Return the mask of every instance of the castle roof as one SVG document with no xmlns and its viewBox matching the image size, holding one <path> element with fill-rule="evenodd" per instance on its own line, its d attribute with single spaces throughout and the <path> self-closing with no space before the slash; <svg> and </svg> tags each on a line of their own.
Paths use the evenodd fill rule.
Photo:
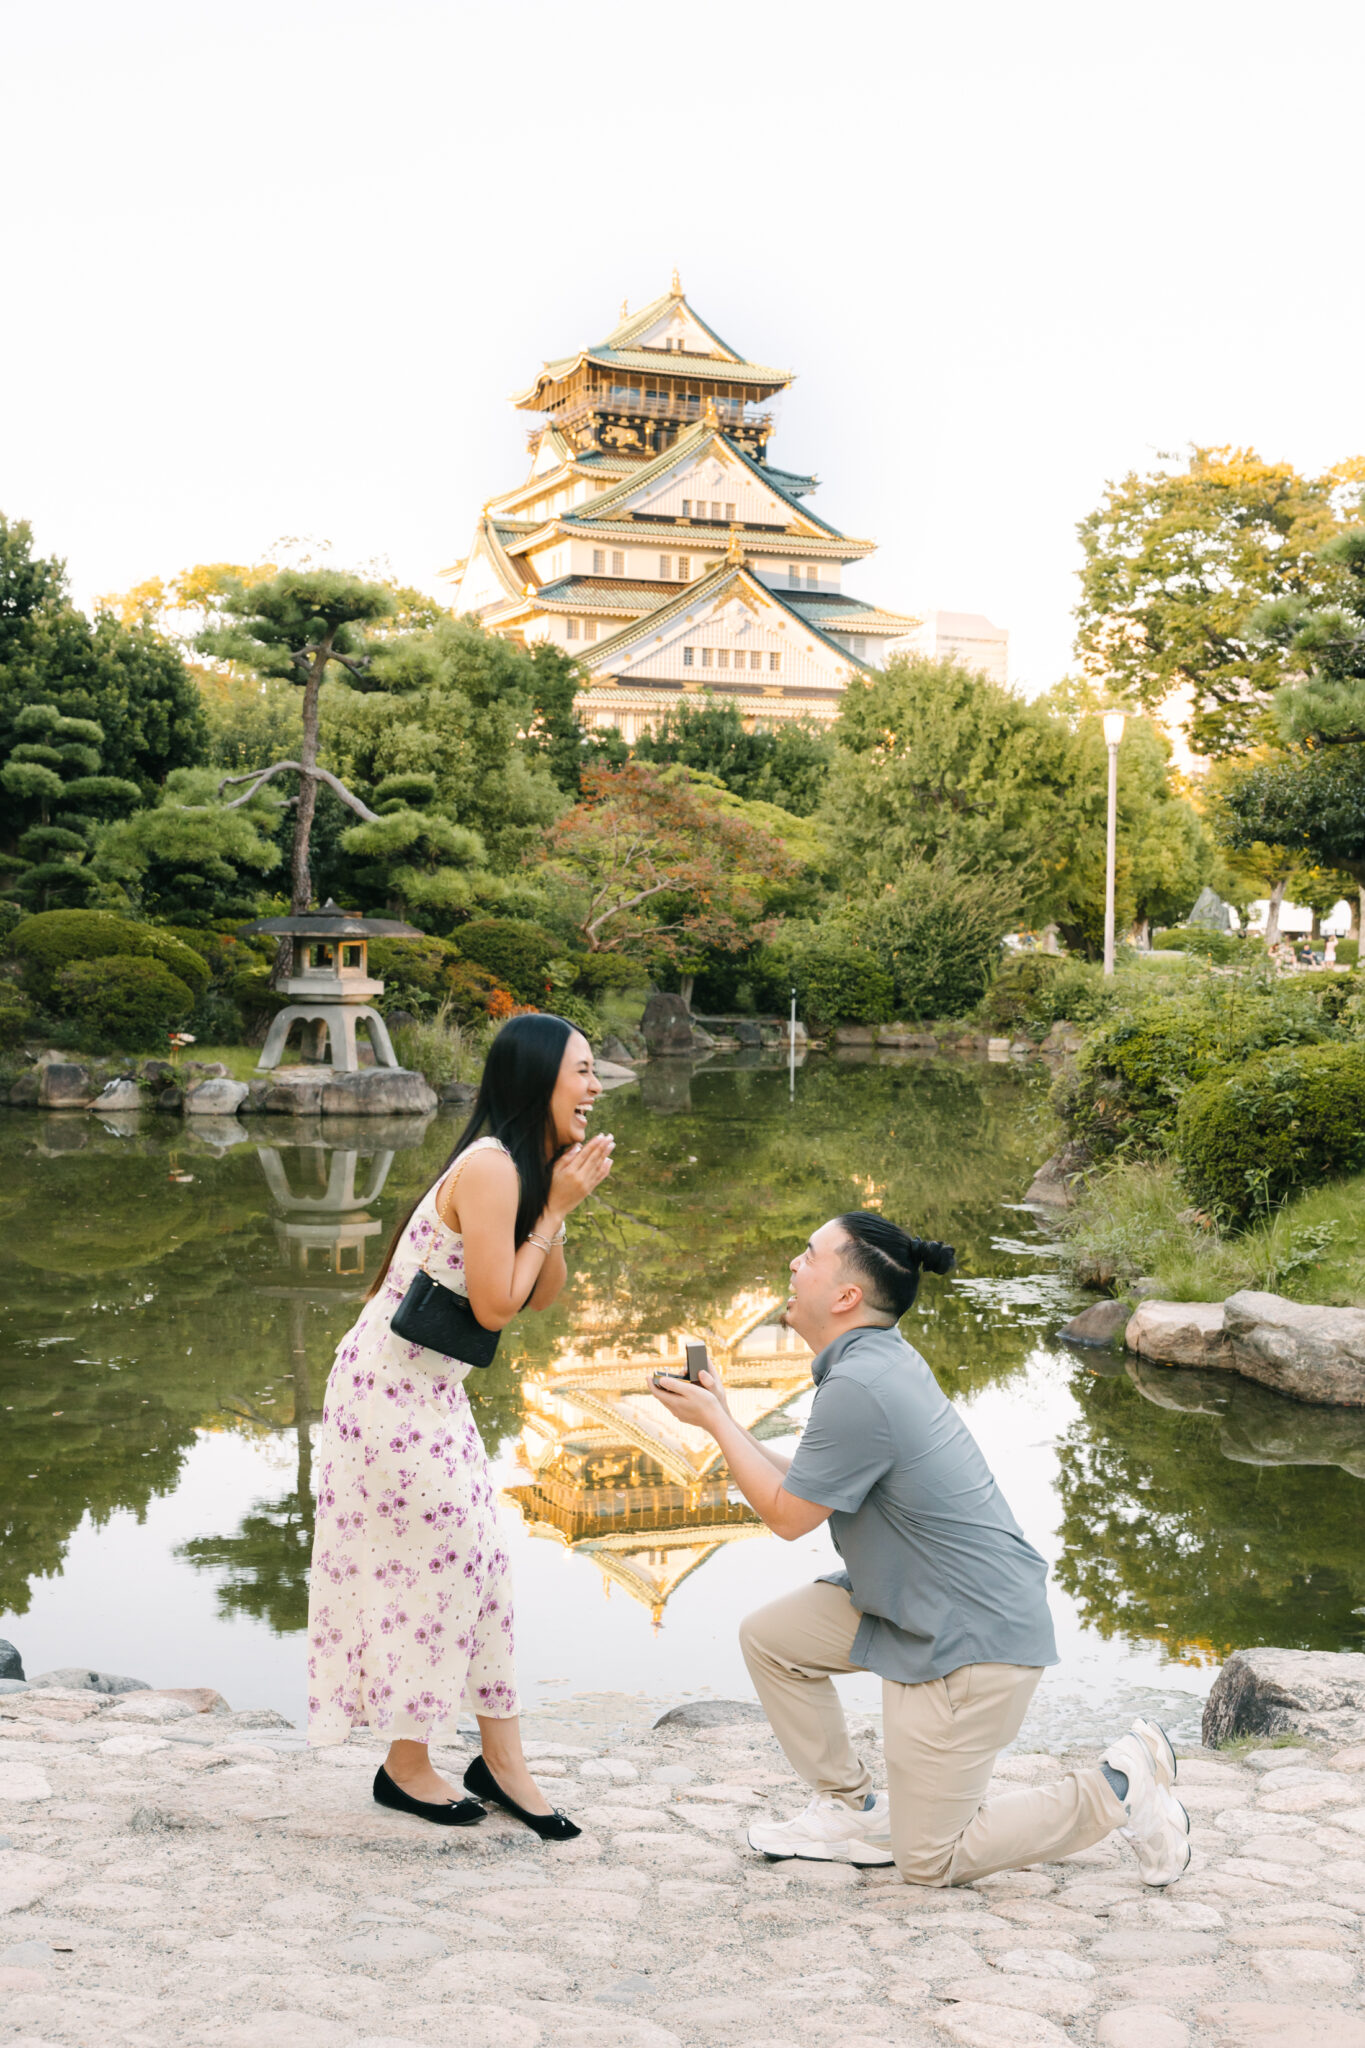
<svg viewBox="0 0 1365 2048">
<path fill-rule="evenodd" d="M 680 287 L 657 298 L 636 315 L 623 317 L 605 340 L 562 357 L 545 361 L 532 384 L 511 401 L 521 409 L 539 409 L 545 388 L 562 382 L 588 362 L 606 369 L 655 375 L 703 377 L 713 381 L 764 386 L 770 394 L 791 383 L 793 372 L 745 360 L 692 309 Z M 689 341 L 696 329 L 713 347 L 672 349 L 642 345 L 642 339 L 681 312 L 685 314 Z"/>
</svg>

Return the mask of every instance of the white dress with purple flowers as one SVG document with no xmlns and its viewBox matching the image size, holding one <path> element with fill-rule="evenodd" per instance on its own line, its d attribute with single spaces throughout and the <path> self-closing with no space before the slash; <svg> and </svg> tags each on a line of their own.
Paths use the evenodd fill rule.
<svg viewBox="0 0 1365 2048">
<path fill-rule="evenodd" d="M 436 1209 L 437 1182 L 416 1207 L 380 1289 L 342 1340 L 329 1378 L 318 1450 L 319 1479 L 309 1607 L 309 1742 L 318 1745 L 344 1741 L 352 1728 L 366 1727 L 389 1738 L 428 1741 L 465 1708 L 500 1719 L 517 1715 L 510 1566 L 500 1535 L 487 1459 L 462 1384 L 470 1366 L 393 1335 L 389 1323 L 419 1265 L 443 1284 L 465 1293 L 463 1238 L 445 1225 Z M 462 1155 L 456 1170 L 476 1151 L 499 1144 L 485 1137 Z"/>
</svg>

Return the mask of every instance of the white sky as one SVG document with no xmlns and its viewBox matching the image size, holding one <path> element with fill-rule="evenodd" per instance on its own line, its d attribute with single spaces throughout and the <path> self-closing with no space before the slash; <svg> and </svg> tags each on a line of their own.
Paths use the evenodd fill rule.
<svg viewBox="0 0 1365 2048">
<path fill-rule="evenodd" d="M 1 0 L 6 308 L 0 322 L 0 508 L 32 520 L 42 548 L 67 557 L 79 600 L 203 559 L 255 559 L 284 533 L 328 539 L 343 562 L 386 557 L 402 578 L 437 590 L 436 571 L 464 553 L 479 505 L 523 473 L 525 416 L 505 404 L 544 358 L 605 335 L 624 296 L 637 307 L 665 289 L 675 262 L 696 308 L 737 348 L 800 373 L 783 402 L 773 459 L 824 478 L 816 509 L 882 550 L 851 584 L 891 605 L 981 610 L 1011 629 L 1013 675 L 1029 690 L 1052 683 L 1069 663 L 1076 524 L 1112 477 L 1194 440 L 1244 442 L 1310 469 L 1364 450 L 1360 129 L 1365 10 L 1336 0 L 1151 0 L 1145 5 L 707 0 L 643 9 L 334 0 Z"/>
</svg>

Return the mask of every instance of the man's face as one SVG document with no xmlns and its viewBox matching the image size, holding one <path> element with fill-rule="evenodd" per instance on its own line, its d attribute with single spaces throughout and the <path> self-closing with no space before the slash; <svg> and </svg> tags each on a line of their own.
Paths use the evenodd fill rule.
<svg viewBox="0 0 1365 2048">
<path fill-rule="evenodd" d="M 829 1221 L 814 1232 L 803 1250 L 790 1261 L 791 1283 L 782 1322 L 814 1345 L 826 1341 L 824 1333 L 840 1312 L 848 1313 L 861 1307 L 861 1290 L 844 1265 L 844 1253 L 848 1245 L 848 1237 L 838 1221 Z"/>
</svg>

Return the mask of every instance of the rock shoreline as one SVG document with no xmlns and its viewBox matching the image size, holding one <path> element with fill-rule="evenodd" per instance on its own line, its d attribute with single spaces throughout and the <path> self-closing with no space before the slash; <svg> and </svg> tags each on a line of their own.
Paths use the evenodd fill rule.
<svg viewBox="0 0 1365 2048">
<path fill-rule="evenodd" d="M 1018 2042 L 1032 2048 L 1365 2048 L 1359 1977 L 1365 1920 L 1365 1746 L 1270 1748 L 1229 1759 L 1198 1748 L 1183 1755 L 1178 1787 L 1192 1815 L 1193 1869 L 1167 1894 L 1149 1894 L 1119 1836 L 1081 1855 L 949 1892 L 919 1892 L 888 1871 L 757 1859 L 744 1843 L 752 1817 L 795 1810 L 806 1798 L 762 1723 L 706 1701 L 679 1721 L 636 1699 L 574 1700 L 528 1719 L 528 1748 L 547 1788 L 586 1828 L 578 1843 L 548 1849 L 496 1812 L 473 1830 L 442 1831 L 373 1806 L 368 1784 L 383 1747 L 369 1738 L 309 1754 L 298 1731 L 161 1691 L 109 1696 L 61 1687 L 0 1696 L 0 2023 L 16 2048 L 428 2048 L 977 2048 Z M 1020 1753 L 1001 1758 L 999 1789 L 1056 1777 L 1068 1759 Z M 457 1777 L 471 1746 L 457 1739 L 436 1754 Z M 876 1731 L 862 1726 L 856 1739 L 876 1767 Z"/>
</svg>

